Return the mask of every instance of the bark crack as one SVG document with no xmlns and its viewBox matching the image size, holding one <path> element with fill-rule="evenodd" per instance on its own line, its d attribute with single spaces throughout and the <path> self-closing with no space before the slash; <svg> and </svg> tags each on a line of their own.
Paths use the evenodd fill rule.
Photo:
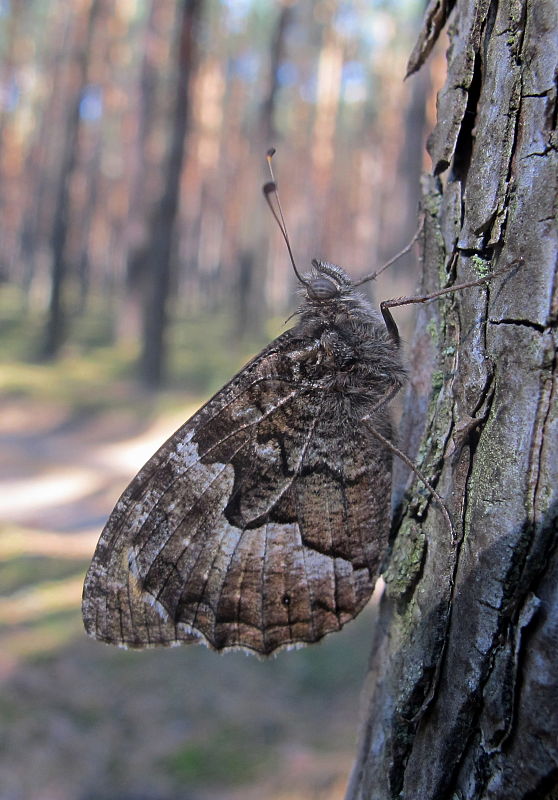
<svg viewBox="0 0 558 800">
<path fill-rule="evenodd" d="M 498 319 L 490 318 L 489 320 L 490 324 L 497 325 L 510 325 L 526 327 L 537 331 L 543 333 L 548 330 L 546 326 L 529 319 L 524 319 L 504 318 Z"/>
<path fill-rule="evenodd" d="M 548 154 L 557 150 L 557 146 L 553 143 L 549 143 L 542 151 L 533 151 L 523 156 L 521 160 L 526 160 L 530 158 L 536 157 L 545 158 Z"/>
</svg>

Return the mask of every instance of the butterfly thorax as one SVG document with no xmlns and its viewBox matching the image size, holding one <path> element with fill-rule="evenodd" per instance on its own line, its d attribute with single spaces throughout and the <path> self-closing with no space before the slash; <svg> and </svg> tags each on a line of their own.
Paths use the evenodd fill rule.
<svg viewBox="0 0 558 800">
<path fill-rule="evenodd" d="M 340 267 L 326 262 L 314 262 L 314 271 L 306 277 L 303 303 L 299 309 L 299 322 L 293 332 L 295 338 L 304 342 L 303 351 L 300 355 L 300 377 L 310 390 L 327 392 L 330 401 L 331 416 L 352 421 L 360 418 L 377 407 L 379 402 L 395 387 L 401 386 L 405 380 L 405 371 L 402 365 L 398 346 L 390 336 L 382 319 L 365 297 L 355 290 L 349 278 Z"/>
</svg>

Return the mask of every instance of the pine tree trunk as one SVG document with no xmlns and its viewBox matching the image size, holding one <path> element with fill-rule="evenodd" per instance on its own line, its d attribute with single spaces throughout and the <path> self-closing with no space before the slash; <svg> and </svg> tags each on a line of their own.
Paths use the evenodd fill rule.
<svg viewBox="0 0 558 800">
<path fill-rule="evenodd" d="M 100 0 L 91 0 L 88 12 L 75 21 L 76 26 L 70 63 L 68 68 L 67 87 L 68 95 L 67 114 L 61 140 L 61 156 L 54 197 L 55 208 L 53 216 L 50 244 L 52 259 L 50 297 L 41 355 L 44 359 L 49 360 L 57 357 L 66 337 L 67 308 L 64 295 L 67 281 L 72 267 L 68 262 L 66 249 L 71 217 L 70 196 L 70 184 L 76 163 L 80 122 L 80 105 L 87 79 L 92 37 L 100 7 Z"/>
<path fill-rule="evenodd" d="M 178 213 L 180 192 L 180 182 L 184 160 L 185 140 L 189 118 L 190 86 L 197 59 L 198 27 L 204 0 L 181 0 L 178 13 L 177 76 L 176 94 L 170 139 L 165 167 L 164 188 L 160 202 L 150 221 L 149 242 L 147 253 L 149 273 L 145 294 L 143 325 L 144 330 L 140 369 L 143 382 L 150 388 L 158 388 L 165 378 L 167 351 L 168 306 L 173 284 L 173 249 L 175 225 Z"/>
<path fill-rule="evenodd" d="M 403 798 L 410 800 L 541 799 L 558 797 L 558 551 L 555 546 L 558 516 L 557 267 L 557 157 L 556 148 L 558 17 L 555 0 L 440 0 L 429 4 L 424 33 L 412 55 L 410 72 L 419 68 L 449 15 L 448 79 L 438 98 L 438 122 L 429 142 L 434 175 L 424 179 L 424 292 L 477 277 L 479 272 L 502 268 L 520 258 L 524 261 L 485 288 L 470 289 L 423 308 L 418 317 L 411 360 L 413 370 L 405 414 L 408 452 L 418 429 L 425 431 L 418 461 L 446 500 L 457 528 L 458 542 L 452 543 L 446 524 L 428 495 L 416 481 L 391 553 L 373 646 L 360 749 L 347 796 L 351 800 Z"/>
<path fill-rule="evenodd" d="M 263 203 L 252 213 L 258 214 L 251 222 L 249 239 L 239 256 L 238 270 L 239 274 L 237 298 L 236 336 L 241 338 L 249 335 L 256 336 L 261 335 L 266 317 L 265 276 L 265 266 L 268 260 L 269 240 L 269 221 L 267 209 Z M 275 114 L 280 86 L 279 81 L 279 69 L 285 57 L 287 36 L 294 19 L 294 6 L 288 0 L 284 0 L 279 5 L 270 44 L 267 85 L 259 116 L 258 146 L 253 149 L 259 166 L 266 152 L 278 143 L 279 134 L 275 122 Z M 262 174 L 260 167 L 258 177 Z"/>
</svg>

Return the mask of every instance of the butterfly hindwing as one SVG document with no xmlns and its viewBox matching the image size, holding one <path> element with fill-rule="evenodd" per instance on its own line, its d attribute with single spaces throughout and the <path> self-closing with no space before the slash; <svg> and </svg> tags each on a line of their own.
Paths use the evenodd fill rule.
<svg viewBox="0 0 558 800">
<path fill-rule="evenodd" d="M 83 612 L 87 632 L 104 641 L 134 648 L 202 640 L 216 649 L 244 647 L 265 655 L 282 646 L 316 641 L 355 617 L 370 597 L 389 526 L 391 455 L 365 433 L 365 429 L 331 415 L 324 405 L 324 393 L 305 377 L 305 365 L 313 360 L 312 344 L 296 335 L 295 328 L 274 341 L 184 425 L 151 458 L 122 495 L 103 532 L 85 582 Z"/>
</svg>

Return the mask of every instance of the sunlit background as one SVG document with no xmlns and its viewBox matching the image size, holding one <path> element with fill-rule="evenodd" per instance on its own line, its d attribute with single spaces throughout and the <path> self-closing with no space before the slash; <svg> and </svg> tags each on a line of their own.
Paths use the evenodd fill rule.
<svg viewBox="0 0 558 800">
<path fill-rule="evenodd" d="M 295 257 L 303 272 L 314 255 L 341 264 L 355 277 L 372 271 L 410 240 L 417 225 L 420 172 L 429 166 L 424 147 L 444 66 L 443 52 L 435 53 L 422 73 L 403 81 L 423 5 L 419 0 L 278 2 L 251 0 L 0 0 L 0 332 L 1 336 L 0 461 L 0 800 L 299 800 L 336 800 L 343 796 L 355 751 L 361 693 L 372 639 L 373 607 L 347 629 L 322 644 L 265 662 L 240 654 L 219 656 L 200 647 L 130 654 L 85 639 L 78 607 L 84 573 L 104 521 L 127 482 L 160 443 L 275 334 L 296 306 L 295 281 L 281 237 L 262 199 L 261 186 L 268 179 L 265 150 L 277 147 L 274 164 Z M 410 256 L 386 273 L 373 291 L 381 299 L 409 292 L 417 278 L 416 256 Z"/>
</svg>

